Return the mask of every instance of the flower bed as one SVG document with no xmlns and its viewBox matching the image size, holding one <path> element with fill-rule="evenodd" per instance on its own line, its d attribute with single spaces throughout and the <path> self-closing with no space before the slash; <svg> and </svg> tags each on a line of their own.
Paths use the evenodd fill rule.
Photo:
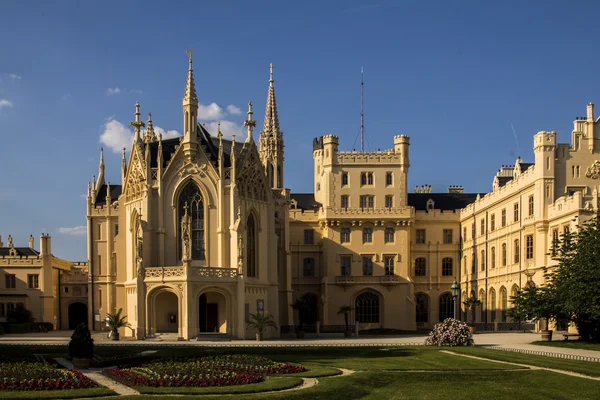
<svg viewBox="0 0 600 400">
<path fill-rule="evenodd" d="M 129 386 L 174 387 L 198 387 L 238 385 L 261 382 L 267 374 L 286 374 L 306 371 L 304 367 L 296 365 L 275 362 L 263 357 L 243 355 L 224 355 L 220 356 L 198 358 L 176 359 L 150 362 L 140 365 L 131 365 L 120 368 L 112 368 L 103 371 L 107 376 Z"/>
<path fill-rule="evenodd" d="M 52 365 L 40 362 L 15 362 L 9 363 L 5 362 L 0 365 L 0 390 L 19 391 L 32 391 L 53 390 L 76 389 L 97 387 L 97 384 L 79 372 L 67 369 L 59 369 Z"/>
</svg>

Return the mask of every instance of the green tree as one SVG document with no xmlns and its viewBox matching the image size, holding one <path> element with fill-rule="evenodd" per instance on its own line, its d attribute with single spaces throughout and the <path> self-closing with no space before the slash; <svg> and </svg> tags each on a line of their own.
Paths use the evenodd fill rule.
<svg viewBox="0 0 600 400">
<path fill-rule="evenodd" d="M 31 311 L 26 308 L 23 303 L 18 303 L 12 310 L 7 313 L 7 322 L 21 324 L 26 323 L 30 323 L 34 321 Z"/>
<path fill-rule="evenodd" d="M 350 306 L 341 306 L 338 311 L 337 314 L 344 314 L 345 324 L 345 331 L 348 332 L 349 330 L 349 313 L 354 309 Z"/>
<path fill-rule="evenodd" d="M 249 315 L 250 319 L 246 323 L 246 327 L 257 329 L 258 333 L 257 340 L 262 340 L 263 334 L 270 328 L 277 328 L 277 325 L 274 319 L 273 315 L 266 313 L 256 313 L 254 314 L 252 313 Z"/>
<path fill-rule="evenodd" d="M 130 323 L 126 321 L 127 316 L 121 316 L 122 308 L 120 308 L 117 313 L 112 314 L 108 313 L 106 317 L 106 322 L 111 329 L 113 333 L 113 335 L 118 334 L 118 329 L 125 327 L 130 327 Z"/>
<path fill-rule="evenodd" d="M 472 323 L 475 323 L 475 319 L 476 309 L 477 306 L 482 304 L 481 300 L 478 299 L 475 295 L 471 295 L 470 297 L 463 301 L 463 303 L 467 309 L 471 311 L 472 317 Z"/>
<path fill-rule="evenodd" d="M 509 312 L 510 316 L 520 321 L 524 319 L 544 319 L 549 322 L 556 319 L 559 314 L 561 314 L 562 308 L 557 298 L 555 289 L 551 284 L 544 287 L 537 287 L 531 284 L 526 286 L 524 289 L 518 291 L 516 295 L 511 297 L 511 301 L 514 306 Z"/>
</svg>

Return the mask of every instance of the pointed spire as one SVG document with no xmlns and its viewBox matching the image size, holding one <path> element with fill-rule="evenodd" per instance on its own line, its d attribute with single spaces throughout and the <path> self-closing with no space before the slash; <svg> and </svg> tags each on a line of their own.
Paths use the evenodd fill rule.
<svg viewBox="0 0 600 400">
<path fill-rule="evenodd" d="M 91 184 L 92 183 L 88 182 L 87 191 L 87 197 L 91 197 Z"/>
<path fill-rule="evenodd" d="M 146 127 L 146 131 L 144 137 L 144 142 L 147 143 L 156 141 L 156 135 L 153 127 L 151 111 L 148 114 L 148 119 Z"/>
<path fill-rule="evenodd" d="M 248 135 L 245 143 L 249 143 L 253 141 L 253 129 L 256 125 L 256 121 L 252 120 L 253 111 L 252 110 L 252 102 L 249 102 L 248 105 L 248 113 L 247 111 L 248 116 L 247 120 L 244 121 L 244 127 L 245 125 L 248 129 Z"/>
<path fill-rule="evenodd" d="M 100 189 L 104 183 L 104 175 L 105 167 L 103 153 L 103 149 L 102 147 L 100 153 L 99 170 L 96 185 Z"/>
<path fill-rule="evenodd" d="M 186 52 L 189 57 L 189 64 L 187 80 L 185 94 L 183 100 L 183 104 L 198 104 L 198 100 L 197 98 L 194 80 L 192 64 L 192 52 L 189 50 Z"/>
<path fill-rule="evenodd" d="M 140 107 L 139 102 L 136 102 L 135 107 L 136 110 L 134 114 L 135 116 L 135 120 L 130 122 L 130 125 L 134 127 L 135 134 L 134 139 L 135 143 L 136 142 L 140 139 L 140 131 L 141 127 L 144 127 L 145 125 L 140 119 Z"/>
<path fill-rule="evenodd" d="M 222 143 L 222 139 L 223 135 L 220 129 L 220 121 L 219 119 L 218 124 L 217 137 L 220 138 L 220 143 Z"/>
<path fill-rule="evenodd" d="M 121 167 L 122 177 L 122 185 L 124 185 L 127 171 L 126 151 L 126 149 L 127 148 L 123 147 L 122 152 L 122 163 Z"/>
<path fill-rule="evenodd" d="M 279 123 L 277 109 L 275 94 L 273 74 L 273 69 L 275 68 L 272 63 L 269 66 L 270 71 L 270 75 L 268 95 L 264 122 L 263 129 L 263 134 L 266 136 L 272 136 L 276 137 L 280 135 Z"/>
</svg>

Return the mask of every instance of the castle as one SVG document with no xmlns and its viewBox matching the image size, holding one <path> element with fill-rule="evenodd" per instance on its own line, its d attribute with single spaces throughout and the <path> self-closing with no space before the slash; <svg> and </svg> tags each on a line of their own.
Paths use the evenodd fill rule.
<svg viewBox="0 0 600 400">
<path fill-rule="evenodd" d="M 481 323 L 488 329 L 510 329 L 509 297 L 525 285 L 544 285 L 543 267 L 552 266 L 552 245 L 564 233 L 598 212 L 598 181 L 600 177 L 600 133 L 592 104 L 587 105 L 587 117 L 576 118 L 571 144 L 558 144 L 555 132 L 540 132 L 533 137 L 534 164 L 518 159 L 514 165 L 502 167 L 493 179 L 491 193 L 464 193 L 463 187 L 451 186 L 446 193 L 434 193 L 429 185 L 420 186 L 412 194 L 408 187 L 410 137 L 403 135 L 394 136 L 391 149 L 373 152 L 341 151 L 338 136 L 325 135 L 313 141 L 314 193 L 291 193 L 284 185 L 284 136 L 280 126 L 271 65 L 264 123 L 255 141 L 252 103 L 248 105 L 246 138 L 226 140 L 220 130 L 211 135 L 198 120 L 198 104 L 190 55 L 183 107 L 183 137 L 163 140 L 154 130 L 151 115 L 142 123 L 139 103 L 132 124 L 135 135 L 128 159 L 123 151 L 121 185 L 110 183 L 104 173 L 104 161 L 101 155 L 98 175 L 87 188 L 87 264 L 66 265 L 54 278 L 46 272 L 40 280 L 48 285 L 47 295 L 34 297 L 35 287 L 23 287 L 23 301 L 34 311 L 44 296 L 44 313 L 38 316 L 63 330 L 75 321 L 70 309 L 86 310 L 88 326 L 100 331 L 106 314 L 122 308 L 132 327 L 121 334 L 143 339 L 167 332 L 185 340 L 209 333 L 238 338 L 252 338 L 255 332 L 245 326 L 251 313 L 271 313 L 281 328 L 268 334 L 274 338 L 300 324 L 322 332 L 344 331 L 344 315 L 337 310 L 350 305 L 350 320 L 357 330 L 385 328 L 407 331 L 432 327 L 436 322 L 455 315 Z M 23 256 L 0 249 L 0 266 L 7 275 L 23 267 Z M 79 296 L 65 301 L 59 284 L 72 281 Z M 460 304 L 470 295 L 483 301 L 472 313 Z M 7 300 L 16 289 L 8 286 L 0 291 L 1 312 Z M 25 259 L 43 258 L 51 253 L 42 245 L 41 253 L 29 249 Z M 454 299 L 450 288 L 455 280 L 461 289 Z M 291 305 L 301 299 L 304 307 L 296 311 Z"/>
</svg>

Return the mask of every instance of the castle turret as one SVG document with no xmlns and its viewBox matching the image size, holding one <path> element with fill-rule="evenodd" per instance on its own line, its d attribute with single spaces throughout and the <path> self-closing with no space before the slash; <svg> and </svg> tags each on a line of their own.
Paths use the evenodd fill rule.
<svg viewBox="0 0 600 400">
<path fill-rule="evenodd" d="M 536 173 L 539 177 L 544 179 L 544 185 L 546 186 L 544 189 L 544 204 L 552 204 L 555 197 L 555 167 L 556 131 L 548 132 L 542 131 L 534 135 L 534 145 L 535 167 Z"/>
</svg>

